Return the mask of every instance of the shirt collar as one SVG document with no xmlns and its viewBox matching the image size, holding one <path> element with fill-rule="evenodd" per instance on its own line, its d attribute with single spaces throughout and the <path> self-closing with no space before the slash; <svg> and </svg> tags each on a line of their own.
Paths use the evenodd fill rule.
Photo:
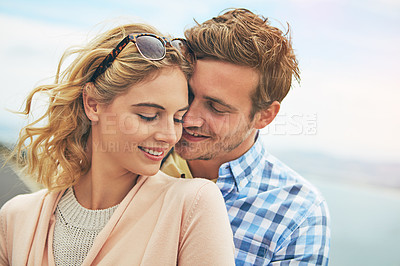
<svg viewBox="0 0 400 266">
<path fill-rule="evenodd" d="M 259 131 L 256 136 L 256 140 L 252 147 L 244 154 L 240 157 L 232 161 L 222 164 L 219 169 L 219 176 L 226 176 L 230 172 L 234 179 L 237 188 L 239 192 L 250 182 L 251 177 L 258 169 L 262 169 L 259 165 L 263 156 L 265 155 L 266 151 L 264 147 L 263 142 L 259 136 Z"/>
</svg>

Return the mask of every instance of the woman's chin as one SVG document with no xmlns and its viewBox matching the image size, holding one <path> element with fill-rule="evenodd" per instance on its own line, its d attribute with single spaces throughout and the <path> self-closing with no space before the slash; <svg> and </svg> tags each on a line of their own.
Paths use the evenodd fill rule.
<svg viewBox="0 0 400 266">
<path fill-rule="evenodd" d="M 147 169 L 142 171 L 138 171 L 137 174 L 143 176 L 152 176 L 156 174 L 157 174 L 160 169 L 160 167 L 152 169 Z"/>
</svg>

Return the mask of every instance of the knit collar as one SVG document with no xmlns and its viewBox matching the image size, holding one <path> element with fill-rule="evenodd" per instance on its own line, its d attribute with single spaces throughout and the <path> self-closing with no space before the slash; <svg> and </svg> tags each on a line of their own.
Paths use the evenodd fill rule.
<svg viewBox="0 0 400 266">
<path fill-rule="evenodd" d="M 58 204 L 56 211 L 58 211 L 65 223 L 71 226 L 84 229 L 91 230 L 99 230 L 103 228 L 109 220 L 114 212 L 118 205 L 105 209 L 97 210 L 93 210 L 85 208 L 78 202 L 74 194 L 73 188 L 69 187 L 65 192 Z"/>
</svg>

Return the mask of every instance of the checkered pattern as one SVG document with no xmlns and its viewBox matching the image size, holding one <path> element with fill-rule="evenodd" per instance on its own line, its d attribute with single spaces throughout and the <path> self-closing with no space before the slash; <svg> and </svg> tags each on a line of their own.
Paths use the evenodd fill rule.
<svg viewBox="0 0 400 266">
<path fill-rule="evenodd" d="M 220 168 L 217 184 L 221 191 L 225 200 L 234 236 L 234 241 L 236 248 L 236 265 L 328 265 L 328 260 L 330 233 L 328 225 L 329 215 L 326 203 L 316 188 L 298 174 L 271 155 L 267 153 L 259 137 L 255 144 L 248 152 L 236 160 L 223 164 Z"/>
</svg>

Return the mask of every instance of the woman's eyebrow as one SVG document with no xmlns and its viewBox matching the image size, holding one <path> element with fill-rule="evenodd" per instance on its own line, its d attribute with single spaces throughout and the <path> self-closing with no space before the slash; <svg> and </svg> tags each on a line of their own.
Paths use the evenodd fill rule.
<svg viewBox="0 0 400 266">
<path fill-rule="evenodd" d="M 166 109 L 162 106 L 158 104 L 154 103 L 137 103 L 139 104 L 134 104 L 131 106 L 136 107 L 148 107 L 155 108 L 163 110 L 164 110 Z M 178 112 L 184 111 L 188 110 L 190 106 L 188 105 L 183 108 L 179 109 Z"/>
<path fill-rule="evenodd" d="M 137 103 L 139 104 L 134 104 L 131 106 L 138 107 L 150 107 L 159 109 L 164 110 L 166 109 L 162 106 L 158 104 L 154 103 Z"/>
</svg>

